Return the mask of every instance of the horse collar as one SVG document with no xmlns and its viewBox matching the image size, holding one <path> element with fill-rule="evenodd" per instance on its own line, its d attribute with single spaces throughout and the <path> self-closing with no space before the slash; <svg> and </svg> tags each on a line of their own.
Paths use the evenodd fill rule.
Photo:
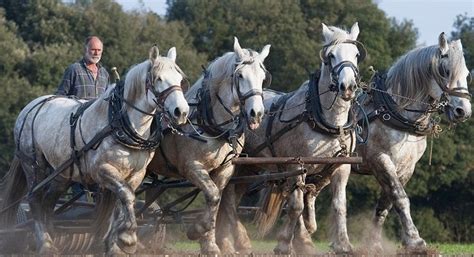
<svg viewBox="0 0 474 257">
<path fill-rule="evenodd" d="M 373 95 L 372 100 L 374 104 L 375 110 L 370 116 L 369 119 L 372 120 L 376 118 L 381 118 L 381 121 L 387 125 L 393 128 L 410 133 L 414 135 L 420 136 L 424 136 L 432 133 L 433 127 L 436 125 L 432 122 L 428 122 L 428 124 L 423 124 L 419 122 L 410 120 L 402 115 L 399 110 L 398 105 L 393 99 L 387 92 L 385 85 L 386 74 L 376 73 L 374 79 L 375 87 L 379 90 L 373 90 L 371 91 Z"/>
<path fill-rule="evenodd" d="M 127 102 L 124 98 L 124 81 L 119 81 L 114 89 L 113 93 L 109 102 L 108 115 L 109 123 L 113 130 L 112 133 L 116 141 L 125 146 L 134 149 L 149 150 L 154 149 L 159 146 L 162 136 L 161 118 L 157 115 L 152 115 L 154 116 L 152 125 L 150 129 L 150 136 L 148 139 L 144 138 L 136 132 L 131 123 L 128 115 L 126 111 L 123 111 L 123 105 L 125 102 L 136 109 L 136 107 Z M 152 114 L 144 113 L 150 115 Z M 139 111 L 144 112 L 138 109 Z"/>
</svg>

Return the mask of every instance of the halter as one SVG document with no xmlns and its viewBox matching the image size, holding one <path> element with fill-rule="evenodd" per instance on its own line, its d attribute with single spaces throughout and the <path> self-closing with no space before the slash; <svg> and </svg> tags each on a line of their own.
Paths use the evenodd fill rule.
<svg viewBox="0 0 474 257">
<path fill-rule="evenodd" d="M 352 69 L 356 77 L 356 84 L 359 85 L 360 81 L 359 68 L 350 61 L 343 61 L 333 66 L 332 65 L 329 58 L 324 54 L 329 47 L 332 46 L 345 43 L 353 44 L 357 47 L 359 51 L 359 55 L 357 58 L 358 63 L 362 62 L 366 57 L 366 50 L 364 46 L 361 42 L 354 40 L 347 40 L 342 42 L 333 41 L 328 44 L 324 45 L 320 53 L 320 57 L 322 61 L 326 66 L 330 67 L 330 73 L 331 79 L 330 90 L 332 91 L 339 92 L 339 88 L 337 86 L 338 81 L 340 72 L 345 68 L 348 67 Z"/>
<path fill-rule="evenodd" d="M 261 91 L 257 89 L 251 89 L 247 92 L 243 94 L 241 92 L 240 87 L 239 78 L 237 74 L 243 67 L 243 66 L 248 65 L 254 63 L 255 60 L 253 58 L 250 60 L 246 61 L 242 61 L 235 64 L 236 67 L 232 75 L 232 83 L 233 85 L 231 87 L 232 93 L 235 86 L 236 90 L 239 100 L 239 102 L 241 110 L 244 108 L 241 108 L 245 105 L 245 101 L 249 98 L 257 95 L 263 98 L 263 91 Z M 265 71 L 266 76 L 264 81 L 264 85 L 265 84 L 269 82 L 266 82 L 268 76 L 271 76 L 261 64 L 260 63 L 260 67 Z M 271 77 L 269 78 L 270 82 L 271 82 Z"/>
<path fill-rule="evenodd" d="M 448 88 L 446 84 L 443 80 L 439 79 L 435 79 L 438 85 L 444 93 L 441 97 L 443 97 L 447 98 L 448 95 L 467 99 L 467 100 L 471 100 L 472 94 L 468 92 L 465 92 L 466 88 L 459 87 L 451 88 L 453 89 Z M 446 70 L 441 63 L 442 58 L 448 58 L 448 54 L 443 54 L 439 51 L 439 60 L 438 71 L 441 77 L 444 79 L 449 81 L 449 77 L 450 75 L 449 71 Z"/>
<path fill-rule="evenodd" d="M 181 85 L 172 85 L 161 92 L 159 92 L 154 88 L 153 83 L 155 80 L 151 72 L 152 66 L 152 64 L 147 72 L 146 83 L 145 82 L 146 95 L 150 90 L 155 97 L 154 102 L 162 109 L 164 109 L 164 103 L 169 95 L 173 92 L 176 91 L 183 91 Z M 183 78 L 182 83 L 185 81 Z"/>
</svg>

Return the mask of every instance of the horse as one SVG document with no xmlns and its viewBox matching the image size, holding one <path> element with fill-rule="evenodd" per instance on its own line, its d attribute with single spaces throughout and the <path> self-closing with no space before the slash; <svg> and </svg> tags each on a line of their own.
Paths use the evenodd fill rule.
<svg viewBox="0 0 474 257">
<path fill-rule="evenodd" d="M 270 81 L 270 75 L 262 64 L 270 52 L 270 45 L 265 45 L 260 53 L 247 49 L 242 49 L 237 38 L 234 38 L 234 52 L 228 52 L 214 60 L 185 95 L 191 107 L 190 120 L 185 126 L 180 127 L 181 133 L 172 133 L 165 135 L 157 153 L 148 167 L 149 172 L 174 177 L 184 177 L 204 193 L 206 207 L 205 211 L 187 231 L 188 238 L 192 240 L 199 240 L 202 254 L 219 254 L 220 250 L 216 244 L 215 233 L 215 222 L 222 191 L 227 184 L 234 171 L 234 166 L 230 163 L 231 158 L 240 154 L 245 138 L 243 131 L 246 126 L 251 130 L 256 129 L 260 124 L 264 111 L 262 92 L 262 86 Z"/>
<path fill-rule="evenodd" d="M 429 46 L 412 50 L 401 57 L 391 66 L 386 75 L 380 75 L 376 76 L 369 92 L 369 98 L 361 102 L 370 121 L 368 128 L 369 140 L 364 144 L 357 144 L 356 151 L 359 156 L 363 157 L 363 164 L 352 167 L 352 172 L 358 174 L 373 175 L 382 188 L 382 194 L 378 199 L 372 220 L 372 228 L 368 237 L 368 249 L 377 253 L 384 252 L 381 241 L 383 224 L 390 210 L 394 206 L 402 225 L 402 244 L 408 252 L 415 252 L 426 251 L 426 242 L 421 237 L 411 217 L 409 199 L 404 187 L 414 173 L 416 164 L 426 151 L 427 143 L 427 136 L 434 135 L 439 132 L 438 120 L 433 118 L 432 113 L 444 112 L 449 122 L 453 124 L 465 121 L 471 116 L 471 95 L 468 90 L 468 81 L 469 71 L 466 66 L 464 58 L 461 39 L 448 43 L 444 33 L 440 33 L 438 45 Z M 346 212 L 346 200 L 342 196 L 341 192 L 345 190 L 347 179 L 332 179 L 331 184 L 333 210 L 338 214 Z M 345 237 L 332 237 L 332 245 L 345 245 L 350 248 L 349 239 Z M 331 222 L 339 229 L 345 228 L 345 217 L 339 216 Z M 340 231 L 335 230 L 337 235 L 345 234 Z M 310 207 L 314 210 L 314 204 Z"/>
<path fill-rule="evenodd" d="M 52 254 L 58 250 L 53 243 L 51 232 L 53 228 L 52 217 L 57 200 L 66 191 L 73 181 L 88 185 L 94 184 L 116 196 L 119 200 L 109 203 L 115 206 L 105 237 L 105 249 L 107 254 L 115 254 L 132 253 L 136 251 L 137 243 L 136 231 L 137 227 L 134 211 L 135 190 L 144 178 L 146 167 L 154 155 L 154 150 L 161 141 L 161 130 L 156 121 L 167 119 L 171 124 L 178 125 L 185 123 L 189 112 L 189 107 L 180 86 L 184 78 L 184 74 L 175 62 L 176 58 L 176 49 L 171 47 L 166 57 L 160 56 L 158 48 L 154 45 L 149 52 L 149 59 L 130 68 L 124 81 L 109 86 L 105 93 L 96 100 L 84 101 L 62 96 L 49 95 L 38 97 L 24 107 L 17 118 L 14 129 L 15 145 L 15 157 L 8 173 L 3 181 L 2 225 L 15 224 L 14 219 L 20 201 L 25 198 L 29 204 L 34 222 L 34 234 L 36 239 L 37 251 L 41 254 Z"/>
<path fill-rule="evenodd" d="M 324 46 L 320 53 L 322 61 L 321 72 L 302 84 L 297 90 L 287 94 L 265 91 L 265 109 L 269 111 L 260 128 L 253 132 L 246 133 L 248 138 L 244 146 L 244 152 L 249 156 L 268 157 L 277 156 L 330 157 L 346 155 L 355 148 L 354 126 L 351 110 L 352 101 L 355 97 L 360 77 L 357 65 L 365 56 L 365 50 L 357 38 L 359 34 L 359 26 L 356 22 L 351 28 L 349 32 L 339 28 L 322 24 L 322 30 L 324 38 Z M 299 241 L 293 240 L 295 234 L 302 233 L 307 230 L 296 226 L 303 211 L 305 186 L 305 175 L 289 179 L 282 185 L 285 189 L 273 191 L 265 201 L 265 210 L 260 213 L 261 218 L 257 222 L 262 232 L 268 231 L 275 221 L 281 210 L 284 199 L 287 198 L 287 211 L 288 217 L 283 228 L 277 235 L 278 243 L 274 250 L 275 254 L 290 254 L 294 248 L 299 254 L 311 254 L 315 252 L 314 246 L 311 240 Z M 250 251 L 251 246 L 245 229 L 238 219 L 236 210 L 240 197 L 235 195 L 235 189 L 241 193 L 245 191 L 247 185 L 240 185 L 240 189 L 228 187 L 225 192 L 219 215 L 220 221 L 220 245 L 230 253 L 234 252 L 245 253 Z M 322 177 L 331 177 L 333 168 L 323 165 L 305 165 L 308 174 L 315 174 Z M 273 170 L 286 171 L 300 169 L 300 165 L 288 165 L 284 167 L 275 167 L 275 165 L 258 165 L 257 172 L 263 170 Z M 350 165 L 343 164 L 338 172 L 350 174 Z M 235 248 L 232 244 L 232 230 L 235 234 L 234 238 Z M 239 167 L 238 171 L 243 174 Z"/>
</svg>

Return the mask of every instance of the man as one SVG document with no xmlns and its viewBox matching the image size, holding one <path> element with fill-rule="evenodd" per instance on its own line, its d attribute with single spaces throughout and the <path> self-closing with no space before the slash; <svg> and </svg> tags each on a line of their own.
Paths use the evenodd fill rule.
<svg viewBox="0 0 474 257">
<path fill-rule="evenodd" d="M 109 75 L 107 71 L 99 62 L 101 58 L 103 50 L 103 42 L 96 36 L 90 36 L 85 40 L 84 49 L 84 55 L 82 59 L 72 64 L 66 69 L 61 82 L 57 90 L 56 94 L 59 95 L 76 96 L 77 98 L 89 100 L 90 99 L 95 99 L 104 93 L 109 83 Z M 84 188 L 78 183 L 73 183 L 72 188 L 73 195 L 81 194 Z M 87 200 L 84 196 L 81 200 Z M 88 197 L 90 202 L 91 198 L 92 197 Z"/>
<path fill-rule="evenodd" d="M 93 99 L 98 97 L 103 93 L 104 93 L 109 83 L 109 75 L 107 71 L 99 62 L 101 58 L 103 50 L 103 42 L 96 36 L 91 36 L 86 39 L 84 46 L 84 55 L 82 59 L 72 64 L 66 69 L 61 82 L 56 93 L 58 95 L 71 95 L 83 99 Z"/>
</svg>

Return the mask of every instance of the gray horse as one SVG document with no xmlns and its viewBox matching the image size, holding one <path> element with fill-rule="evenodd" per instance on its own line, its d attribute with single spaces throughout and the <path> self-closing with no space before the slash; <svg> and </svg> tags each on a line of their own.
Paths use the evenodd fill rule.
<svg viewBox="0 0 474 257">
<path fill-rule="evenodd" d="M 180 87 L 184 75 L 175 62 L 176 52 L 174 47 L 169 50 L 167 57 L 161 57 L 157 47 L 151 47 L 149 59 L 132 67 L 128 73 L 124 82 L 108 88 L 104 95 L 92 102 L 85 103 L 71 98 L 52 96 L 44 96 L 34 99 L 20 113 L 16 121 L 14 131 L 16 147 L 16 156 L 2 185 L 2 226 L 9 226 L 15 223 L 15 215 L 21 199 L 28 189 L 27 199 L 29 203 L 34 221 L 34 229 L 38 253 L 43 254 L 51 254 L 56 252 L 50 232 L 53 228 L 52 215 L 57 201 L 73 181 L 85 184 L 97 184 L 113 193 L 119 200 L 111 203 L 115 208 L 114 214 L 110 219 L 109 229 L 105 238 L 106 250 L 108 254 L 134 253 L 137 245 L 136 229 L 137 225 L 134 212 L 135 189 L 141 184 L 146 171 L 146 167 L 153 157 L 153 148 L 159 142 L 161 131 L 151 130 L 153 117 L 160 112 L 174 123 L 181 124 L 186 122 L 189 107 Z M 59 171 L 67 164 L 67 169 L 53 177 L 49 176 L 52 169 Z M 37 185 L 48 177 L 49 182 L 41 186 Z"/>
<path fill-rule="evenodd" d="M 359 79 L 357 64 L 363 59 L 365 52 L 357 40 L 359 32 L 359 24 L 355 23 L 349 32 L 336 27 L 328 27 L 322 23 L 324 42 L 324 47 L 320 54 L 322 61 L 321 74 L 306 82 L 296 91 L 286 94 L 281 94 L 273 92 L 265 92 L 265 109 L 270 112 L 265 118 L 262 126 L 254 132 L 246 132 L 247 138 L 243 151 L 251 156 L 269 157 L 274 156 L 332 157 L 346 155 L 355 148 L 355 138 L 350 111 Z M 284 189 L 280 190 L 275 187 L 273 192 L 269 193 L 266 201 L 264 210 L 259 213 L 258 223 L 263 233 L 270 229 L 281 210 L 284 200 L 286 200 L 288 217 L 282 230 L 277 234 L 278 244 L 274 250 L 277 253 L 290 254 L 293 249 L 302 254 L 311 254 L 315 252 L 314 246 L 311 240 L 294 240 L 296 234 L 307 233 L 307 228 L 303 228 L 297 224 L 303 225 L 301 216 L 304 206 L 305 180 L 304 175 L 289 179 L 284 184 Z M 219 234 L 220 246 L 229 253 L 238 252 L 242 253 L 249 252 L 251 246 L 244 228 L 238 219 L 236 211 L 236 205 L 240 197 L 235 195 L 235 190 L 231 184 L 225 192 L 219 215 Z M 333 169 L 329 168 L 325 165 L 305 165 L 309 174 L 317 174 L 328 178 L 332 176 Z M 280 172 L 300 169 L 299 165 L 288 165 L 280 168 Z M 350 165 L 346 164 L 341 166 L 338 173 L 350 174 Z M 259 166 L 256 172 L 263 170 L 279 170 L 274 166 Z M 248 185 L 241 185 L 237 189 L 239 194 L 243 193 L 241 188 Z"/>
<path fill-rule="evenodd" d="M 191 106 L 190 122 L 182 127 L 182 132 L 188 135 L 187 137 L 178 134 L 169 134 L 165 136 L 158 152 L 148 167 L 148 171 L 172 177 L 180 176 L 186 178 L 203 192 L 206 202 L 206 208 L 204 214 L 198 218 L 188 231 L 188 238 L 195 240 L 199 239 L 202 254 L 220 254 L 215 237 L 215 222 L 222 192 L 234 172 L 234 167 L 229 160 L 233 157 L 240 154 L 245 138 L 243 132 L 245 126 L 251 130 L 256 129 L 260 124 L 264 111 L 262 96 L 262 87 L 269 75 L 264 67 L 263 62 L 269 53 L 270 45 L 266 45 L 260 53 L 247 49 L 242 49 L 236 37 L 233 52 L 229 52 L 218 58 L 211 63 L 203 75 L 190 89 L 185 95 Z"/>
<path fill-rule="evenodd" d="M 402 227 L 402 243 L 408 251 L 421 251 L 426 250 L 426 243 L 421 237 L 411 217 L 409 200 L 404 188 L 414 172 L 416 164 L 425 152 L 427 144 L 427 136 L 438 132 L 437 120 L 432 118 L 432 113 L 440 110 L 444 111 L 449 121 L 455 123 L 464 121 L 471 116 L 471 106 L 467 78 L 469 74 L 464 58 L 461 41 L 457 40 L 448 44 L 443 32 L 439 37 L 439 44 L 413 50 L 401 57 L 389 70 L 386 76 L 377 76 L 368 98 L 363 104 L 371 122 L 369 126 L 369 140 L 366 144 L 357 145 L 356 151 L 364 159 L 364 163 L 358 167 L 353 167 L 352 171 L 356 173 L 374 175 L 382 189 L 382 194 L 378 200 L 373 219 L 373 226 L 369 239 L 369 248 L 376 252 L 382 252 L 383 248 L 381 243 L 382 229 L 383 224 L 391 208 L 394 207 L 400 219 Z M 336 237 L 332 237 L 332 244 L 338 245 L 345 244 L 349 247 L 349 240 L 345 235 L 345 226 L 346 200 L 339 195 L 345 190 L 347 179 L 335 177 L 331 182 L 331 190 L 333 194 L 332 209 L 336 215 L 332 217 Z M 316 220 L 308 220 L 307 223 L 315 224 Z M 314 213 L 314 204 L 307 207 L 312 207 Z"/>
</svg>

